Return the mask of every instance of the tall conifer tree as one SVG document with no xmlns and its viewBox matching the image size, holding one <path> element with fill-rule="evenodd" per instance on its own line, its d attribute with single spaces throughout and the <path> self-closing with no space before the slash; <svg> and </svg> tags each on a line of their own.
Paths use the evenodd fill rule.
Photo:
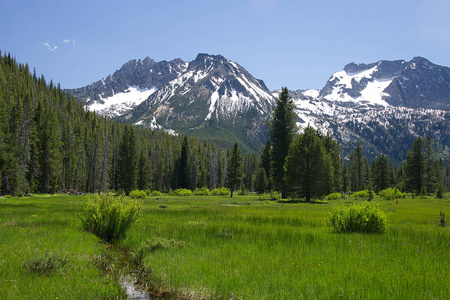
<svg viewBox="0 0 450 300">
<path fill-rule="evenodd" d="M 283 200 L 286 197 L 286 185 L 284 179 L 284 164 L 289 151 L 289 147 L 293 139 L 296 132 L 296 116 L 294 110 L 295 106 L 289 94 L 287 87 L 283 87 L 275 105 L 273 111 L 272 119 L 269 123 L 270 129 L 270 138 L 272 146 L 271 159 L 272 178 L 275 189 L 281 192 Z"/>
<path fill-rule="evenodd" d="M 227 179 L 228 187 L 230 188 L 231 192 L 231 198 L 233 195 L 234 190 L 238 188 L 243 176 L 243 157 L 237 143 L 235 143 L 232 151 L 228 161 L 227 170 Z"/>
</svg>

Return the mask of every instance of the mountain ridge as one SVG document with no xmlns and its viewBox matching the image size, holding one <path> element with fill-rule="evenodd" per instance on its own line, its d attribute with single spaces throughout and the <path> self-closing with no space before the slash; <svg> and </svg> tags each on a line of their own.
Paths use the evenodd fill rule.
<svg viewBox="0 0 450 300">
<path fill-rule="evenodd" d="M 109 109 L 103 109 L 103 114 L 121 122 L 167 130 L 172 132 L 222 140 L 217 135 L 227 135 L 224 139 L 239 141 L 254 151 L 259 151 L 267 138 L 267 120 L 270 116 L 277 96 L 277 91 L 270 92 L 263 81 L 255 78 L 239 64 L 228 60 L 224 56 L 201 53 L 192 61 L 186 63 L 179 58 L 169 62 L 155 62 L 149 58 L 129 61 L 111 76 L 106 77 L 111 81 L 101 82 L 101 86 L 111 89 L 110 97 L 101 88 L 96 91 L 93 85 L 70 91 L 91 108 L 105 106 L 111 99 L 135 95 L 140 98 L 118 113 L 119 108 L 113 106 Z M 440 124 L 441 132 L 433 135 L 436 141 L 443 144 L 443 154 L 450 146 L 450 142 L 443 132 L 448 129 L 448 113 L 450 103 L 450 68 L 436 65 L 421 57 L 416 57 L 409 61 L 401 60 L 388 61 L 384 60 L 369 64 L 349 63 L 340 71 L 333 73 L 322 90 L 289 91 L 296 105 L 299 129 L 309 124 L 325 132 L 332 131 L 347 155 L 357 139 L 366 140 L 367 147 L 374 157 L 382 153 L 400 158 L 400 154 L 392 155 L 385 145 L 393 142 L 371 141 L 373 131 L 397 136 L 385 137 L 390 141 L 400 136 L 406 143 L 410 143 L 414 136 L 427 133 L 417 127 L 426 119 L 433 124 Z M 156 64 L 162 68 L 158 87 L 149 83 L 148 76 L 154 76 Z M 393 132 L 387 124 L 395 124 L 400 119 L 405 132 Z M 372 120 L 380 120 L 378 126 L 366 118 L 371 115 Z M 89 91 L 92 97 L 87 97 L 83 91 Z M 397 152 L 404 154 L 406 147 Z M 113 78 L 119 78 L 116 83 Z"/>
</svg>

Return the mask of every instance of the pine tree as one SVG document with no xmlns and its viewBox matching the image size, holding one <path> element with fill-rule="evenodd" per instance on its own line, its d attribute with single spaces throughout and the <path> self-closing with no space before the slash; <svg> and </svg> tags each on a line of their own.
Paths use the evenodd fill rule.
<svg viewBox="0 0 450 300">
<path fill-rule="evenodd" d="M 406 160 L 405 173 L 406 177 L 405 182 L 407 190 L 418 194 L 421 190 L 425 183 L 424 178 L 425 176 L 426 164 L 424 152 L 424 142 L 419 136 L 413 143 L 412 150 L 408 151 Z"/>
<path fill-rule="evenodd" d="M 306 202 L 310 202 L 313 197 L 322 196 L 331 192 L 333 183 L 333 170 L 331 154 L 326 151 L 323 140 L 318 132 L 312 128 L 308 126 L 303 133 L 295 138 L 290 148 L 285 167 L 286 169 L 286 181 L 290 189 L 293 193 L 306 198 Z"/>
<path fill-rule="evenodd" d="M 147 154 L 145 149 L 142 149 L 141 152 L 139 160 L 138 169 L 138 189 L 143 190 L 150 188 L 150 184 L 152 180 L 152 170 L 150 162 Z"/>
<path fill-rule="evenodd" d="M 62 170 L 61 165 L 62 160 L 60 148 L 62 145 L 60 138 L 58 120 L 54 111 L 50 109 L 45 111 L 38 109 L 40 115 L 39 146 L 39 158 L 40 174 L 39 179 L 40 187 L 40 191 L 44 193 L 55 193 L 59 185 L 62 174 L 58 173 Z"/>
<path fill-rule="evenodd" d="M 188 139 L 187 135 L 185 135 L 182 142 L 180 158 L 179 159 L 179 173 L 178 171 L 179 184 L 178 184 L 180 188 L 186 188 L 186 189 L 190 188 L 189 167 L 189 148 Z"/>
<path fill-rule="evenodd" d="M 377 159 L 377 160 L 373 162 L 372 166 L 373 182 L 373 187 L 375 192 L 377 193 L 389 187 L 390 185 L 391 177 L 390 179 L 391 173 L 391 169 L 387 157 L 383 155 L 380 155 Z"/>
<path fill-rule="evenodd" d="M 288 154 L 290 145 L 296 132 L 296 116 L 294 110 L 295 106 L 289 94 L 287 87 L 283 87 L 276 102 L 276 106 L 273 110 L 272 120 L 269 122 L 270 130 L 270 140 L 272 145 L 271 158 L 271 162 L 272 178 L 275 189 L 281 192 L 282 198 L 286 198 L 286 184 L 284 180 L 284 166 L 286 158 Z"/>
<path fill-rule="evenodd" d="M 260 159 L 259 167 L 263 168 L 265 172 L 265 176 L 267 180 L 267 189 L 271 191 L 272 186 L 270 177 L 271 175 L 271 143 L 268 139 L 263 149 Z"/>
<path fill-rule="evenodd" d="M 351 190 L 354 191 L 358 191 L 363 190 L 365 177 L 364 174 L 364 164 L 365 156 L 363 155 L 362 148 L 359 141 L 358 142 L 356 148 L 351 152 L 350 157 L 350 166 L 349 166 Z"/>
<path fill-rule="evenodd" d="M 231 197 L 233 197 L 233 193 L 239 186 L 242 180 L 243 176 L 243 157 L 237 143 L 234 143 L 234 147 L 228 160 L 227 171 L 227 184 L 231 191 Z"/>
<path fill-rule="evenodd" d="M 120 188 L 127 194 L 131 191 L 136 188 L 137 170 L 136 166 L 137 164 L 137 157 L 136 153 L 137 149 L 137 144 L 135 131 L 134 127 L 130 126 L 125 126 L 125 128 L 119 150 L 118 175 L 118 183 Z"/>
<path fill-rule="evenodd" d="M 263 193 L 267 190 L 268 182 L 266 174 L 266 172 L 263 167 L 259 167 L 256 173 L 255 178 L 255 191 L 261 194 Z"/>
<path fill-rule="evenodd" d="M 427 190 L 427 193 L 433 193 L 435 189 L 436 184 L 438 181 L 436 176 L 435 167 L 434 151 L 433 146 L 433 142 L 430 136 L 428 134 L 426 137 L 424 151 L 425 151 L 424 156 L 425 154 L 425 164 L 426 162 L 425 170 L 424 183 Z"/>
</svg>

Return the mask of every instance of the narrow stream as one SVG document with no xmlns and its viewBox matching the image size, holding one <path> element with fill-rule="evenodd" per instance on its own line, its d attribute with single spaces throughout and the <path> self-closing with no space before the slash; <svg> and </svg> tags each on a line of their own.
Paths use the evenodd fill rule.
<svg viewBox="0 0 450 300">
<path fill-rule="evenodd" d="M 138 289 L 135 285 L 136 279 L 130 275 L 125 275 L 120 278 L 120 284 L 125 291 L 128 296 L 129 299 L 136 300 L 145 300 L 152 299 L 150 295 L 147 293 Z"/>
</svg>

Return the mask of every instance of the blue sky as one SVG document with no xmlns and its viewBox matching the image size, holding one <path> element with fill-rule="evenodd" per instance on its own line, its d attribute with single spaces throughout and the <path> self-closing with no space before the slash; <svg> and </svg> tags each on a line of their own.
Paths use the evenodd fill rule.
<svg viewBox="0 0 450 300">
<path fill-rule="evenodd" d="M 274 90 L 286 86 L 290 89 L 322 88 L 330 76 L 350 62 L 370 63 L 380 60 L 411 59 L 415 56 L 422 56 L 437 64 L 450 66 L 450 21 L 447 15 L 450 11 L 450 1 L 446 0 L 373 0 L 323 1 L 249 0 L 227 1 L 201 0 L 129 1 L 61 0 L 49 1 L 1 0 L 0 37 L 0 51 L 9 52 L 21 63 L 27 63 L 48 80 L 61 83 L 62 88 L 72 88 L 84 86 L 111 74 L 129 60 L 150 57 L 157 61 L 178 58 L 188 61 L 193 60 L 198 53 L 220 54 L 241 65 L 257 78 L 264 80 L 269 89 Z"/>
</svg>

